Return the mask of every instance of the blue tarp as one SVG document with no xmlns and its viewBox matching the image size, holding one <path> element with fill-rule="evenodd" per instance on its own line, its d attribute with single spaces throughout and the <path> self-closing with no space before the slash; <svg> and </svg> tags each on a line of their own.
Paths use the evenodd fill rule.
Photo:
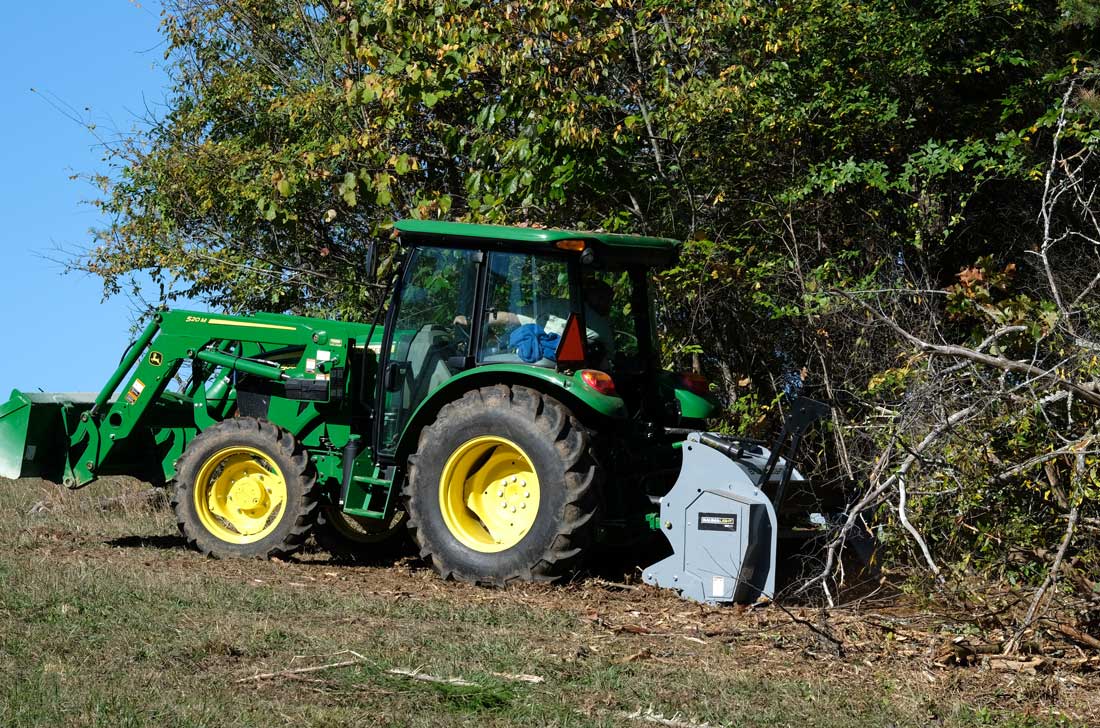
<svg viewBox="0 0 1100 728">
<path fill-rule="evenodd" d="M 524 324 L 512 331 L 509 337 L 509 345 L 517 350 L 517 354 L 525 362 L 532 363 L 544 358 L 554 360 L 561 335 L 546 333 L 543 328 L 535 324 Z"/>
</svg>

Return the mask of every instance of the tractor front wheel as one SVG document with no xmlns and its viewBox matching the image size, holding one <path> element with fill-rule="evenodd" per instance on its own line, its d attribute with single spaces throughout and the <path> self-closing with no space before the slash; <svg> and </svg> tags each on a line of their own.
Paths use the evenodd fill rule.
<svg viewBox="0 0 1100 728">
<path fill-rule="evenodd" d="M 421 552 L 442 576 L 468 582 L 503 584 L 519 580 L 553 580 L 564 576 L 579 563 L 594 536 L 598 503 L 598 468 L 589 451 L 589 434 L 560 402 L 526 387 L 500 385 L 467 392 L 461 399 L 443 406 L 434 423 L 421 431 L 417 451 L 409 460 L 409 473 L 404 493 L 409 526 Z"/>
<path fill-rule="evenodd" d="M 307 454 L 289 432 L 264 420 L 242 417 L 223 421 L 203 431 L 189 445 L 178 463 L 172 504 L 179 527 L 189 545 L 208 555 L 217 557 L 258 558 L 283 557 L 300 549 L 315 521 L 317 506 L 314 472 Z"/>
</svg>

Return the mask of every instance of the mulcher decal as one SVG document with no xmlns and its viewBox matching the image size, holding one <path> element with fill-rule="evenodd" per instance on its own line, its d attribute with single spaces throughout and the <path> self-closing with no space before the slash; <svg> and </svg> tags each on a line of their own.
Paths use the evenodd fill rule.
<svg viewBox="0 0 1100 728">
<path fill-rule="evenodd" d="M 727 531 L 731 532 L 737 531 L 737 514 L 709 513 L 700 513 L 698 517 L 698 530 Z"/>
</svg>

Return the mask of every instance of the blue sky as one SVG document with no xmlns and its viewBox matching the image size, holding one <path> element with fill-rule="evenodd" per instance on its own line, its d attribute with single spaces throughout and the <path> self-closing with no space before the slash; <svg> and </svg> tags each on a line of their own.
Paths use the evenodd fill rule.
<svg viewBox="0 0 1100 728">
<path fill-rule="evenodd" d="M 158 32 L 159 8 L 155 3 L 136 3 L 125 0 L 46 0 L 40 3 L 12 3 L 5 7 L 5 20 L 0 26 L 0 214 L 0 342 L 0 402 L 5 401 L 11 388 L 53 391 L 96 391 L 115 367 L 129 339 L 136 308 L 124 295 L 103 302 L 100 280 L 81 274 L 62 275 L 62 266 L 47 259 L 60 257 L 57 248 L 78 249 L 90 245 L 89 229 L 102 222 L 94 208 L 81 202 L 94 197 L 94 190 L 85 181 L 69 179 L 72 174 L 108 171 L 93 135 L 46 102 L 69 105 L 105 133 L 130 130 L 147 108 L 162 109 L 167 79 L 161 67 L 164 45 Z"/>
</svg>

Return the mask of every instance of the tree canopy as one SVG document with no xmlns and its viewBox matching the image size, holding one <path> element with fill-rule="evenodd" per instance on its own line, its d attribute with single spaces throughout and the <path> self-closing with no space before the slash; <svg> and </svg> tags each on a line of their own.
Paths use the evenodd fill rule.
<svg viewBox="0 0 1100 728">
<path fill-rule="evenodd" d="M 172 87 L 164 115 L 115 151 L 100 205 L 113 222 L 75 264 L 102 276 L 110 293 L 136 269 L 149 272 L 170 290 L 234 311 L 273 310 L 357 318 L 372 314 L 363 258 L 368 241 L 386 238 L 393 219 L 409 217 L 540 224 L 667 236 L 687 241 L 681 264 L 662 275 L 664 354 L 670 363 L 696 353 L 728 402 L 726 426 L 759 429 L 791 382 L 836 404 L 833 427 L 821 442 L 815 475 L 846 488 L 862 511 L 924 538 L 897 540 L 897 553 L 938 568 L 942 558 L 959 565 L 982 553 L 995 568 L 1014 569 L 1004 544 L 1017 537 L 1048 545 L 1059 538 L 1069 509 L 1096 509 L 1095 409 L 1098 246 L 1093 149 L 1098 139 L 1095 63 L 1100 6 L 1091 0 L 1034 3 L 998 0 L 750 2 L 746 0 L 533 0 L 526 2 L 366 0 L 311 3 L 300 0 L 180 0 L 166 3 L 163 22 Z"/>
</svg>

